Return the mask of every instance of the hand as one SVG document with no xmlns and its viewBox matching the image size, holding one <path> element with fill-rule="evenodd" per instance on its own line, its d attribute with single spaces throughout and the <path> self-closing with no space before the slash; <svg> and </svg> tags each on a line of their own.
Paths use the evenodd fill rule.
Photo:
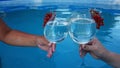
<svg viewBox="0 0 120 68">
<path fill-rule="evenodd" d="M 80 48 L 80 54 L 81 56 L 85 56 L 87 54 L 85 53 L 90 53 L 93 57 L 97 59 L 101 59 L 103 55 L 104 57 L 108 52 L 102 45 L 98 40 L 99 39 L 94 38 L 96 39 L 94 39 L 90 42 L 84 45 L 81 45 Z"/>
<path fill-rule="evenodd" d="M 42 36 L 37 38 L 37 42 L 36 42 L 39 48 L 42 48 L 40 49 L 44 50 L 48 52 L 47 57 L 49 57 L 50 58 L 55 51 L 56 44 L 48 42 L 45 38 L 46 37 Z"/>
</svg>

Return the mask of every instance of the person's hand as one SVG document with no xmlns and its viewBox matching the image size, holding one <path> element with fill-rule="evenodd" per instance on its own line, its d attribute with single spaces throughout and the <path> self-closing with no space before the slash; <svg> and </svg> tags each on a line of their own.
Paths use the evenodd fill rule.
<svg viewBox="0 0 120 68">
<path fill-rule="evenodd" d="M 48 52 L 47 57 L 49 57 L 50 58 L 55 51 L 56 44 L 48 42 L 45 38 L 46 37 L 42 36 L 37 38 L 37 42 L 36 42 L 39 48 L 42 48 L 40 49 L 44 50 Z"/>
<path fill-rule="evenodd" d="M 97 59 L 101 59 L 103 55 L 104 57 L 108 52 L 102 45 L 100 42 L 101 41 L 97 41 L 99 40 L 95 38 L 96 39 L 94 39 L 90 42 L 84 45 L 81 45 L 80 48 L 80 56 L 82 56 L 82 57 L 86 55 L 86 53 L 90 53 L 93 57 Z"/>
</svg>

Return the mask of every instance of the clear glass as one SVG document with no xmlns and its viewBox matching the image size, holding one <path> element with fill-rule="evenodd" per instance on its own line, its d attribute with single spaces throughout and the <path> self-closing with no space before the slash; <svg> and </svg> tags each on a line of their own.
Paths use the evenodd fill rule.
<svg viewBox="0 0 120 68">
<path fill-rule="evenodd" d="M 69 24 L 68 23 L 65 18 L 59 18 L 57 17 L 53 20 L 48 21 L 48 22 L 45 27 L 44 30 L 44 35 L 47 40 L 52 43 L 56 43 L 61 41 L 65 39 L 67 37 Z"/>
<path fill-rule="evenodd" d="M 93 39 L 96 32 L 96 29 L 94 21 L 90 20 L 92 19 L 82 18 L 78 18 L 80 19 L 77 19 L 71 23 L 70 29 L 69 33 L 74 42 L 78 43 L 79 44 L 84 44 L 88 43 L 91 39 Z"/>
<path fill-rule="evenodd" d="M 95 37 L 96 31 L 96 25 L 94 21 L 88 16 L 87 15 L 82 13 L 82 14 L 77 13 L 73 13 L 73 15 L 71 17 L 70 29 L 69 32 L 70 36 L 74 42 L 80 45 L 81 44 L 86 44 L 87 43 Z M 82 62 L 81 67 L 79 68 L 83 67 L 81 68 L 84 68 L 86 67 L 83 56 L 82 58 Z"/>
</svg>

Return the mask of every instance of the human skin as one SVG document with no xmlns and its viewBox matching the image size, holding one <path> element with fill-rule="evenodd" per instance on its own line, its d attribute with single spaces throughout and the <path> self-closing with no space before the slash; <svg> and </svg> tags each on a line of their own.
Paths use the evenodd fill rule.
<svg viewBox="0 0 120 68">
<path fill-rule="evenodd" d="M 1 41 L 8 44 L 15 46 L 37 46 L 43 50 L 47 51 L 48 52 L 47 56 L 50 57 L 51 57 L 54 51 L 55 51 L 55 47 L 56 45 L 52 43 L 51 44 L 46 40 L 44 36 L 39 36 L 26 33 L 16 30 L 14 30 L 7 26 L 3 20 L 1 18 L 0 21 L 0 41 Z"/>
<path fill-rule="evenodd" d="M 99 59 L 105 62 L 115 68 L 120 68 L 120 54 L 117 54 L 107 50 L 96 37 L 95 39 L 94 39 L 90 42 L 84 45 L 81 45 L 80 52 L 80 54 L 82 57 L 85 56 L 86 53 L 90 53 L 91 55 L 92 56 L 97 59 Z"/>
</svg>

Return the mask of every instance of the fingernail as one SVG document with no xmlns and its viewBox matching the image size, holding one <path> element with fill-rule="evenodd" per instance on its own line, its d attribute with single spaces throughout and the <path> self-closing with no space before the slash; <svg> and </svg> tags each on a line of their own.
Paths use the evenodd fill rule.
<svg viewBox="0 0 120 68">
<path fill-rule="evenodd" d="M 49 58 L 53 55 L 50 53 L 48 53 L 47 56 Z"/>
</svg>

